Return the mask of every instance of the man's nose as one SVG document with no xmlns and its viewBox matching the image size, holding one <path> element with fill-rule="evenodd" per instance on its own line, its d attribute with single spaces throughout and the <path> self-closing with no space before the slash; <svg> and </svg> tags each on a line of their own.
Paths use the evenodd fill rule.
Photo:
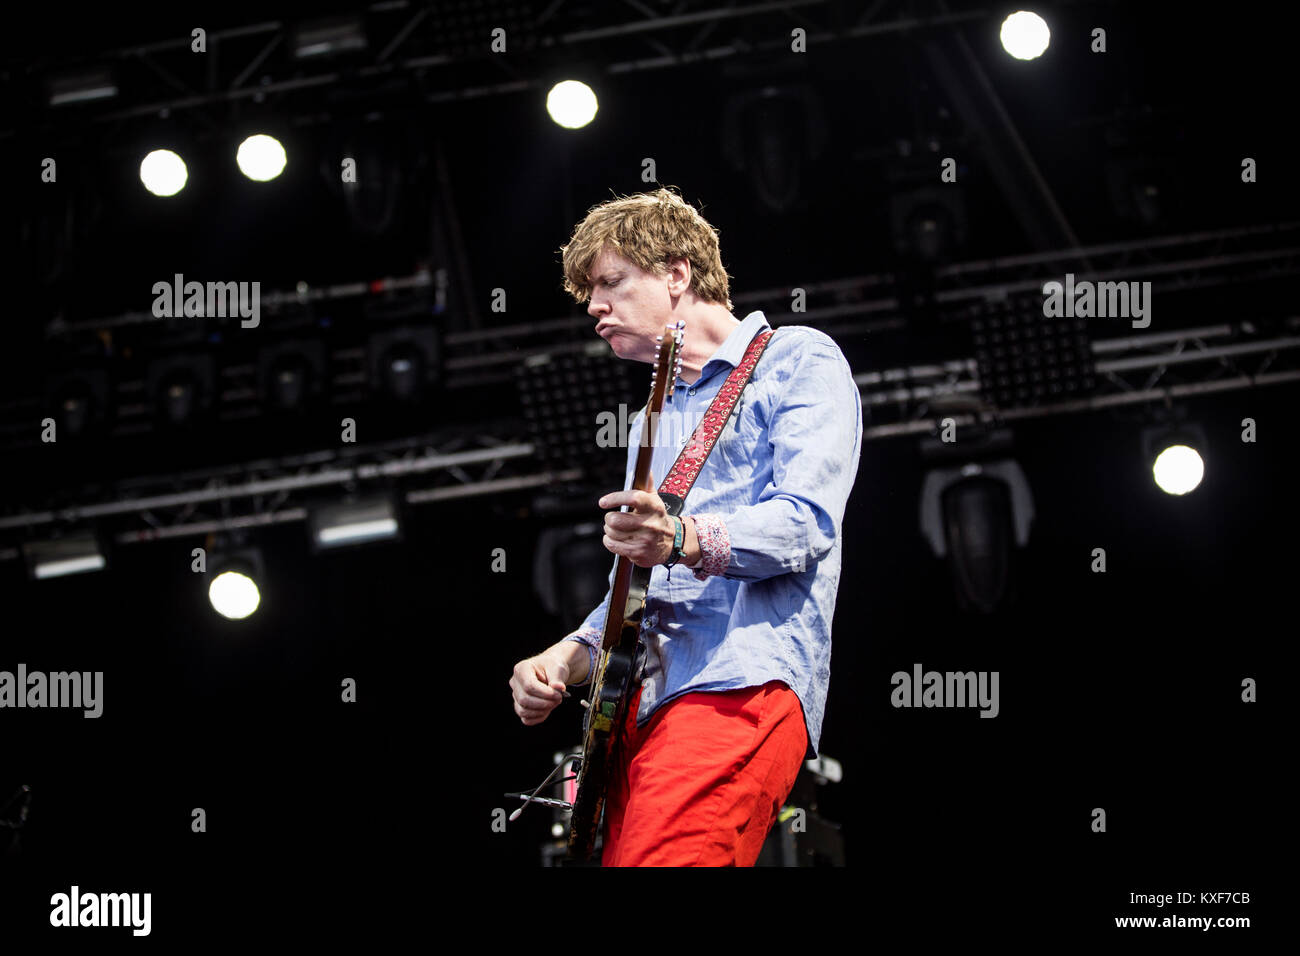
<svg viewBox="0 0 1300 956">
<path fill-rule="evenodd" d="M 607 312 L 608 308 L 607 304 L 593 297 L 589 303 L 588 312 L 593 318 L 598 318 Z"/>
</svg>

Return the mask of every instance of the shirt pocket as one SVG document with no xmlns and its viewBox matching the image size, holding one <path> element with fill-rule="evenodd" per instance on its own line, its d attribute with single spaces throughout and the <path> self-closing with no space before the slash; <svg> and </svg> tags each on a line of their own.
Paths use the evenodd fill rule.
<svg viewBox="0 0 1300 956">
<path fill-rule="evenodd" d="M 757 383 L 750 383 L 738 400 L 731 416 L 720 433 L 713 452 L 731 475 L 751 475 L 767 457 L 766 424 L 762 415 L 756 391 Z"/>
</svg>

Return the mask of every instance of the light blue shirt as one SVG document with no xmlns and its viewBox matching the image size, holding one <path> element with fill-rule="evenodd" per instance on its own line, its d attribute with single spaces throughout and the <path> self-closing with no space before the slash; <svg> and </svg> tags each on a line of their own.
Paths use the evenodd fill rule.
<svg viewBox="0 0 1300 956">
<path fill-rule="evenodd" d="M 841 567 L 843 514 L 858 468 L 862 430 L 861 398 L 849 365 L 833 338 L 808 326 L 784 326 L 771 338 L 729 420 L 686 498 L 682 514 L 695 516 L 703 557 L 696 569 L 653 567 L 640 631 L 646 648 L 637 725 L 643 727 L 657 709 L 682 694 L 695 691 L 727 691 L 783 680 L 800 699 L 809 740 L 808 757 L 817 755 L 830 673 L 831 633 Z M 651 475 L 657 489 L 755 334 L 770 327 L 762 311 L 748 314 L 704 365 L 694 386 L 678 379 L 655 428 Z M 598 649 L 610 598 L 610 592 L 568 638 Z M 630 422 L 625 490 L 630 488 L 644 422 L 644 409 Z"/>
</svg>

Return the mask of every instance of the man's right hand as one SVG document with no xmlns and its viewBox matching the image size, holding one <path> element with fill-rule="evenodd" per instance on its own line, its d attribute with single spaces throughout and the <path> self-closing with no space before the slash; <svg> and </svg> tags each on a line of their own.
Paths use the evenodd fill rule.
<svg viewBox="0 0 1300 956">
<path fill-rule="evenodd" d="M 515 665 L 509 684 L 511 688 L 515 711 L 525 726 L 540 724 L 563 699 L 569 675 L 568 664 L 544 653 L 524 660 Z"/>
</svg>

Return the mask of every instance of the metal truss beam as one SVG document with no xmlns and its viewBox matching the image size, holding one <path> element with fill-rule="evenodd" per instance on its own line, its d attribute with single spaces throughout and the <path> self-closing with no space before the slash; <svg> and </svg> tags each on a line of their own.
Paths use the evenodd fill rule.
<svg viewBox="0 0 1300 956">
<path fill-rule="evenodd" d="M 296 498 L 314 489 L 346 489 L 360 482 L 399 483 L 408 504 L 423 504 L 584 479 L 581 469 L 500 474 L 507 467 L 536 457 L 533 443 L 516 439 L 520 426 L 516 424 L 416 438 L 362 449 L 328 451 L 183 475 L 158 476 L 119 486 L 112 496 L 59 509 L 50 508 L 0 517 L 0 533 L 20 534 L 63 523 L 133 517 L 139 526 L 118 531 L 116 541 L 132 543 L 230 528 L 304 520 L 308 507 Z M 864 371 L 854 377 L 862 393 L 866 441 L 933 432 L 942 418 L 953 417 L 960 425 L 982 419 L 1018 420 L 1091 411 L 1300 381 L 1300 316 L 1266 316 L 1247 306 L 1220 322 L 1096 339 L 1091 344 L 1097 387 L 1092 395 L 1026 408 L 998 409 L 985 404 L 974 358 L 961 358 Z M 1131 280 L 1147 275 L 1163 277 L 1160 288 L 1176 292 L 1213 285 L 1246 285 L 1300 274 L 1300 222 L 1267 227 L 1225 230 L 1093 246 L 1086 250 L 1101 275 Z M 736 302 L 765 309 L 775 326 L 783 320 L 816 326 L 846 342 L 862 334 L 906 336 L 909 325 L 892 276 L 884 273 L 808 284 L 805 290 L 813 307 L 803 313 L 788 313 L 790 288 L 778 287 L 737 296 Z M 603 347 L 590 341 L 557 344 L 559 330 L 586 331 L 589 319 L 571 317 L 446 336 L 448 386 L 507 375 L 528 355 Z M 1080 254 L 1073 249 L 949 265 L 935 271 L 936 299 L 945 311 L 1038 288 Z M 67 327 L 62 333 L 90 333 L 112 317 Z M 410 488 L 420 475 L 438 475 L 444 483 Z M 0 557 L 18 556 L 12 548 L 0 550 Z M 416 294 L 419 283 L 409 282 L 406 291 Z"/>
<path fill-rule="evenodd" d="M 1253 322 L 1243 321 L 1157 334 L 1119 337 L 1092 343 L 1093 356 L 1115 354 L 1123 357 L 1095 361 L 1099 389 L 1091 396 L 1021 408 L 1002 409 L 989 406 L 980 398 L 981 387 L 974 359 L 859 373 L 853 377 L 861 390 L 865 416 L 875 418 L 892 407 L 903 420 L 864 427 L 864 441 L 935 432 L 943 418 L 953 418 L 958 425 L 972 423 L 979 417 L 1009 421 L 1083 412 L 1300 381 L 1300 317 L 1291 317 L 1283 325 L 1294 334 L 1243 342 L 1242 338 L 1256 333 Z M 1172 381 L 1174 369 L 1200 381 Z M 1294 366 L 1269 371 L 1276 364 Z M 1256 364 L 1247 369 L 1247 359 Z M 1142 382 L 1134 380 L 1142 372 Z"/>
<path fill-rule="evenodd" d="M 151 476 L 119 485 L 112 496 L 56 509 L 27 511 L 0 517 L 0 532 L 39 533 L 43 528 L 86 522 L 129 519 L 137 526 L 114 532 L 113 540 L 122 545 L 306 520 L 311 507 L 300 498 L 309 491 L 345 491 L 361 484 L 410 486 L 422 476 L 440 476 L 443 483 L 403 489 L 402 496 L 407 504 L 418 505 L 583 480 L 581 469 L 499 474 L 513 463 L 534 461 L 537 449 L 528 442 L 505 443 L 490 434 L 476 438 L 483 447 L 459 450 L 465 436 L 443 439 L 444 449 L 436 450 L 428 438 L 346 451 L 331 450 L 272 461 L 255 462 L 187 474 Z M 19 557 L 17 548 L 0 548 L 0 559 Z"/>
<path fill-rule="evenodd" d="M 563 49 L 601 44 L 601 69 L 611 75 L 664 68 L 789 48 L 791 24 L 805 28 L 809 45 L 862 41 L 896 33 L 949 28 L 996 15 L 992 8 L 878 20 L 879 4 L 862 14 L 858 4 L 831 0 L 790 0 L 722 5 L 714 1 L 683 3 L 672 14 L 658 14 L 638 4 L 587 4 L 580 13 L 585 27 L 573 30 L 563 19 L 563 5 L 554 3 L 508 34 L 509 49 L 519 54 L 517 63 L 490 52 L 491 26 L 534 12 L 539 4 L 507 4 L 488 1 L 470 30 L 481 31 L 447 42 L 428 26 L 435 4 L 373 3 L 364 11 L 367 33 L 373 35 L 362 62 L 349 61 L 345 69 L 332 59 L 280 62 L 271 55 L 288 47 L 293 23 L 275 20 L 207 32 L 208 55 L 194 56 L 188 32 L 168 39 L 107 50 L 91 63 L 109 65 L 120 74 L 117 86 L 132 95 L 79 104 L 75 112 L 46 107 L 39 97 L 47 73 L 88 64 L 45 59 L 14 71 L 27 80 L 26 102 L 17 93 L 0 107 L 5 116 L 36 115 L 43 130 L 58 129 L 65 116 L 69 132 L 82 136 L 86 121 L 103 124 L 208 110 L 245 101 L 323 92 L 342 83 L 353 89 L 403 76 L 427 104 L 523 92 L 540 87 L 544 70 L 518 70 L 522 64 L 542 65 Z M 0 129 L 0 141 L 20 135 L 20 125 Z M 838 25 L 827 29 L 809 18 L 810 12 Z M 701 48 L 706 36 L 723 31 L 710 48 Z M 448 68 L 458 71 L 440 81 L 438 72 Z M 682 33 L 692 27 L 702 28 L 691 38 Z M 513 75 L 507 82 L 498 78 L 503 70 Z M 320 112 L 312 106 L 303 115 Z"/>
</svg>

